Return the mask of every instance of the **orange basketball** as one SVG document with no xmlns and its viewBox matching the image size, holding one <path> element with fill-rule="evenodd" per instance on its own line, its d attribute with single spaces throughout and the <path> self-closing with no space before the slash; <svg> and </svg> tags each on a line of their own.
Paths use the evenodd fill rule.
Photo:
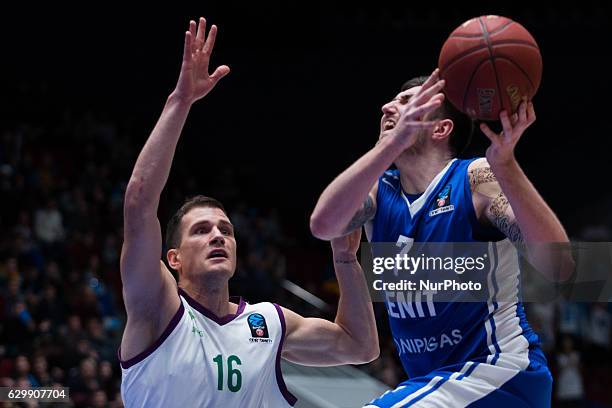
<svg viewBox="0 0 612 408">
<path fill-rule="evenodd" d="M 530 100 L 535 94 L 540 84 L 542 73 L 542 60 L 539 48 L 533 36 L 520 24 L 505 17 L 489 15 L 470 19 L 454 30 L 443 45 L 438 62 L 441 78 L 446 80 L 444 92 L 449 101 L 461 111 L 475 119 L 486 120 L 498 120 L 501 109 L 513 114 L 522 100 Z"/>
</svg>

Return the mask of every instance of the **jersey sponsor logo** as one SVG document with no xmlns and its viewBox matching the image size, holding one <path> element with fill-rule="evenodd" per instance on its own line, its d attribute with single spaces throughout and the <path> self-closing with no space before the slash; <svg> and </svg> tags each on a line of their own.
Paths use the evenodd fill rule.
<svg viewBox="0 0 612 408">
<path fill-rule="evenodd" d="M 454 205 L 450 204 L 451 185 L 447 185 L 441 191 L 436 198 L 433 210 L 429 212 L 430 217 L 436 216 L 436 215 L 452 211 L 454 210 Z"/>
<path fill-rule="evenodd" d="M 251 332 L 251 336 L 250 342 L 267 343 L 273 342 L 269 337 L 268 330 L 264 316 L 259 313 L 253 313 L 248 316 L 247 321 Z"/>
<path fill-rule="evenodd" d="M 406 338 L 394 337 L 394 342 L 395 342 L 400 356 L 403 354 L 420 354 L 428 352 L 432 352 L 446 348 L 456 346 L 462 339 L 462 334 L 459 329 L 455 329 L 449 332 L 443 332 L 435 336 L 412 338 Z"/>
</svg>

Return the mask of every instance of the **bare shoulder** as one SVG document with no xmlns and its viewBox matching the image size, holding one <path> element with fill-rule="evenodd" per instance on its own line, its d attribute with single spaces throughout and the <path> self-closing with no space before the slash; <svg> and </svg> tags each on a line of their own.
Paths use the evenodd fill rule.
<svg viewBox="0 0 612 408">
<path fill-rule="evenodd" d="M 490 167 L 489 163 L 485 157 L 481 157 L 474 160 L 469 164 L 468 168 L 468 172 L 472 171 L 479 168 L 483 168 Z"/>
<path fill-rule="evenodd" d="M 483 188 L 485 191 L 487 186 L 493 183 L 497 184 L 497 180 L 486 158 L 479 158 L 470 163 L 468 167 L 468 174 L 470 185 L 471 190 L 473 193 L 478 192 L 482 192 Z"/>
<path fill-rule="evenodd" d="M 283 314 L 286 326 L 286 334 L 292 333 L 299 324 L 300 319 L 303 319 L 303 317 L 297 313 L 285 307 L 279 305 L 280 308 Z"/>
</svg>

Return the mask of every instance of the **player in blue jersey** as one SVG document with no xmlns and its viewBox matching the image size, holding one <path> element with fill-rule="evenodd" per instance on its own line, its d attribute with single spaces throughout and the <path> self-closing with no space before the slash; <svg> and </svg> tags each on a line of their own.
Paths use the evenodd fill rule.
<svg viewBox="0 0 612 408">
<path fill-rule="evenodd" d="M 530 182 L 514 157 L 514 148 L 523 133 L 536 119 L 532 102 L 523 101 L 514 116 L 502 111 L 500 116 L 503 132 L 496 134 L 484 123 L 479 127 L 491 142 L 484 158 L 463 160 L 455 158 L 469 141 L 472 122 L 446 101 L 442 92 L 444 85 L 437 70 L 428 77 L 419 77 L 407 82 L 399 94 L 384 106 L 378 143 L 340 175 L 324 190 L 311 216 L 311 231 L 319 238 L 328 240 L 364 226 L 370 242 L 393 242 L 399 245 L 411 242 L 454 242 L 483 243 L 494 269 L 487 273 L 489 295 L 486 302 L 437 302 L 423 298 L 424 303 L 387 298 L 386 303 L 390 325 L 400 359 L 409 378 L 394 390 L 369 403 L 367 407 L 393 407 L 416 406 L 439 407 L 550 407 L 552 379 L 536 335 L 528 325 L 518 294 L 519 268 L 517 253 L 509 250 L 514 243 L 529 244 L 528 261 L 552 279 L 566 279 L 571 272 L 571 258 L 567 256 L 551 256 L 551 246 L 532 244 L 569 242 L 567 235 L 558 219 Z M 393 163 L 396 169 L 388 170 Z"/>
</svg>

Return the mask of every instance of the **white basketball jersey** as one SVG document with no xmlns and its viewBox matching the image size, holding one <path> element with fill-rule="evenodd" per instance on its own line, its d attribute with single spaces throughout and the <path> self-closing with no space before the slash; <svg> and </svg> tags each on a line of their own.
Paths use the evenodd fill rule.
<svg viewBox="0 0 612 408">
<path fill-rule="evenodd" d="M 280 370 L 280 358 L 285 331 L 285 321 L 280 307 L 271 303 L 248 304 L 241 299 L 236 314 L 218 318 L 179 288 L 181 306 L 160 338 L 144 352 L 127 361 L 121 361 L 122 373 L 121 394 L 126 407 L 285 407 L 295 405 L 296 398 L 288 392 Z"/>
</svg>

